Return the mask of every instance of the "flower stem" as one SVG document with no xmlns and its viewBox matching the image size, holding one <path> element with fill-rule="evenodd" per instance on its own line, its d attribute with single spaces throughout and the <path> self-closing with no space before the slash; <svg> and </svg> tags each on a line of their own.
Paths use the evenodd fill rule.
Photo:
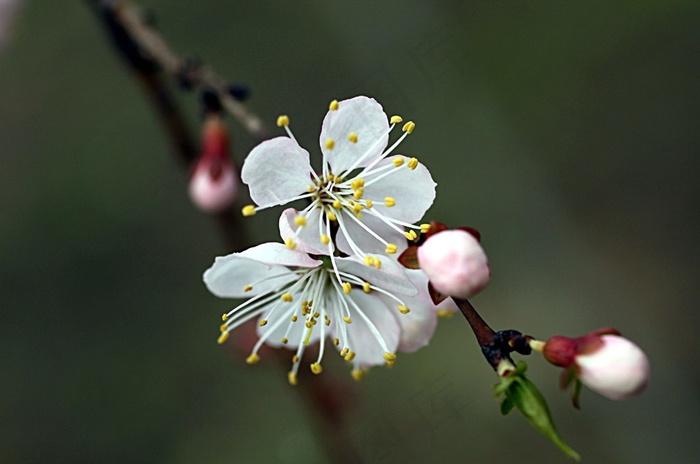
<svg viewBox="0 0 700 464">
<path fill-rule="evenodd" d="M 465 299 L 453 298 L 453 299 L 470 325 L 481 348 L 483 354 L 487 361 L 500 376 L 502 371 L 507 372 L 509 369 L 498 368 L 508 364 L 511 366 L 515 365 L 510 357 L 510 353 L 514 351 L 520 354 L 528 355 L 534 347 L 531 344 L 534 338 L 522 335 L 519 331 L 513 330 L 504 330 L 495 332 L 484 320 L 469 301 Z"/>
<path fill-rule="evenodd" d="M 492 344 L 494 339 L 495 333 L 491 328 L 478 313 L 471 303 L 465 299 L 453 298 L 453 299 L 470 325 L 477 339 L 477 341 L 481 347 Z"/>
</svg>

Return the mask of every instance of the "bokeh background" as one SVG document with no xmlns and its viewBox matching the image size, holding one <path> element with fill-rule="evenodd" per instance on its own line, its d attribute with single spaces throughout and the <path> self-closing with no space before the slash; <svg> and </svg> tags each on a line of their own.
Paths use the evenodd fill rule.
<svg viewBox="0 0 700 464">
<path fill-rule="evenodd" d="M 558 371 L 534 356 L 529 361 L 531 378 L 543 389 L 563 437 L 591 463 L 692 463 L 699 459 L 698 309 L 700 102 L 700 4 L 696 1 L 543 2 L 491 1 L 312 2 L 143 0 L 176 51 L 195 54 L 230 79 L 251 86 L 250 106 L 272 127 L 278 113 L 290 114 L 297 139 L 313 153 L 328 101 L 363 94 L 377 98 L 387 110 L 415 120 L 418 128 L 400 149 L 426 163 L 438 185 L 438 197 L 427 218 L 480 228 L 493 268 L 492 285 L 473 302 L 495 328 L 515 328 L 543 339 L 555 334 L 578 335 L 602 326 L 614 326 L 646 349 L 653 365 L 652 382 L 644 395 L 625 402 L 612 402 L 585 390 L 582 411 L 575 411 L 557 387 Z M 312 419 L 276 363 L 264 360 L 250 368 L 232 347 L 216 345 L 220 314 L 234 304 L 209 295 L 200 278 L 215 256 L 229 252 L 213 220 L 190 205 L 186 192 L 186 170 L 176 161 L 154 112 L 84 2 L 27 1 L 0 54 L 0 462 L 5 463 L 326 463 Z M 496 379 L 481 356 L 464 319 L 443 319 L 429 347 L 401 358 L 393 369 L 375 369 L 358 385 L 350 380 L 342 360 L 328 357 L 324 374 L 344 386 L 348 439 L 370 463 L 485 462 L 504 459 L 526 463 L 567 462 L 561 453 L 529 427 L 517 413 L 502 418 L 491 390 Z M 276 240 L 276 212 L 266 212 L 244 222 L 257 240 Z M 237 160 L 242 160 L 255 142 L 231 121 Z M 182 102 L 194 132 L 200 121 L 196 95 L 182 94 Z"/>
</svg>

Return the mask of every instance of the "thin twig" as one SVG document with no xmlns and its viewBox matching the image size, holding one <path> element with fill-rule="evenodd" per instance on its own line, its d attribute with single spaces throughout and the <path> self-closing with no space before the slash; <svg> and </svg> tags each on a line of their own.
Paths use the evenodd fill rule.
<svg viewBox="0 0 700 464">
<path fill-rule="evenodd" d="M 242 127 L 247 132 L 258 141 L 267 139 L 267 132 L 260 118 L 256 115 L 244 104 L 236 100 L 229 92 L 230 83 L 218 75 L 210 67 L 203 65 L 192 65 L 188 59 L 176 53 L 154 27 L 147 20 L 141 9 L 128 0 L 87 0 L 88 4 L 96 11 L 114 18 L 114 21 L 122 27 L 128 37 L 134 44 L 142 59 L 153 63 L 176 80 L 198 90 L 211 90 L 216 93 L 223 107 Z"/>
</svg>

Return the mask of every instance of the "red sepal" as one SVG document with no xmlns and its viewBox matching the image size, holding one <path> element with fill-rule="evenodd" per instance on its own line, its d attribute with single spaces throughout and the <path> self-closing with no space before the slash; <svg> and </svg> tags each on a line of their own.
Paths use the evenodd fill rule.
<svg viewBox="0 0 700 464">
<path fill-rule="evenodd" d="M 412 269 L 420 269 L 420 267 L 417 256 L 418 246 L 413 245 L 408 247 L 398 258 L 398 262 L 407 268 Z"/>
<path fill-rule="evenodd" d="M 448 296 L 442 294 L 433 288 L 432 283 L 428 282 L 428 291 L 431 299 L 434 305 L 436 306 L 438 305 L 448 297 Z"/>
<path fill-rule="evenodd" d="M 481 242 L 481 236 L 480 232 L 476 229 L 468 226 L 465 226 L 456 228 L 458 230 L 462 230 L 468 233 L 474 237 L 478 242 Z"/>
</svg>

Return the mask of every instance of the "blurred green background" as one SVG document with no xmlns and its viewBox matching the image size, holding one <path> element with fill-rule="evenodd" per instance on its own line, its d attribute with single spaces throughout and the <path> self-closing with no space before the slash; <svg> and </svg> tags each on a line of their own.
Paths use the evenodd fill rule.
<svg viewBox="0 0 700 464">
<path fill-rule="evenodd" d="M 563 437 L 591 463 L 692 463 L 700 456 L 700 385 L 697 365 L 699 222 L 700 84 L 700 4 L 696 1 L 547 2 L 491 1 L 312 2 L 144 0 L 165 37 L 179 52 L 196 54 L 221 74 L 252 87 L 250 106 L 272 127 L 277 114 L 289 113 L 297 139 L 314 154 L 321 122 L 329 101 L 363 94 L 375 97 L 387 111 L 415 120 L 418 128 L 400 149 L 426 163 L 438 185 L 438 198 L 427 217 L 481 229 L 492 264 L 493 284 L 473 302 L 495 329 L 515 328 L 543 339 L 555 334 L 579 335 L 602 326 L 615 326 L 645 349 L 652 363 L 652 381 L 644 396 L 614 403 L 585 390 L 582 411 L 575 411 L 557 387 L 558 371 L 534 356 L 529 359 L 531 378 L 543 389 Z M 5 463 L 278 463 L 328 463 L 313 432 L 312 420 L 275 362 L 247 366 L 232 347 L 216 345 L 220 314 L 234 304 L 209 295 L 200 278 L 215 256 L 228 252 L 213 220 L 193 208 L 186 194 L 186 174 L 173 155 L 156 116 L 84 2 L 29 1 L 17 19 L 13 39 L 0 56 L 0 310 L 0 462 Z M 523 463 L 566 462 L 565 458 L 516 414 L 502 418 L 491 390 L 495 380 L 462 318 L 443 319 L 429 347 L 401 357 L 393 369 L 375 369 L 359 385 L 351 381 L 341 360 L 329 356 L 323 376 L 346 383 L 349 439 L 369 462 L 393 463 L 517 461 Z M 245 221 L 258 240 L 276 240 L 276 211 Z M 255 142 L 231 121 L 239 163 Z M 200 119 L 196 96 L 182 96 L 194 132 Z"/>
</svg>

